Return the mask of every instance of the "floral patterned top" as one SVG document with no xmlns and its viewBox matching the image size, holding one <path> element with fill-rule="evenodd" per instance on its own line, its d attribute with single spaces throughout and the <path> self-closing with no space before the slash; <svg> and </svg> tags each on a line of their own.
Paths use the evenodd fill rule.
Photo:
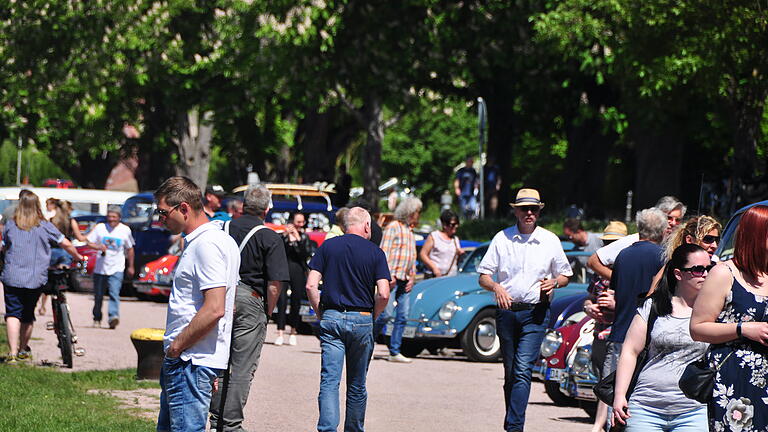
<svg viewBox="0 0 768 432">
<path fill-rule="evenodd" d="M 713 391 L 713 398 L 710 403 L 710 431 L 721 432 L 768 432 L 768 347 L 747 339 L 712 346 L 709 357 L 711 366 L 720 368 L 715 377 L 715 383 Z M 768 321 L 766 305 L 768 297 L 756 295 L 746 289 L 734 278 L 732 288 L 726 300 L 724 308 L 718 317 L 716 322 L 725 323 Z"/>
</svg>

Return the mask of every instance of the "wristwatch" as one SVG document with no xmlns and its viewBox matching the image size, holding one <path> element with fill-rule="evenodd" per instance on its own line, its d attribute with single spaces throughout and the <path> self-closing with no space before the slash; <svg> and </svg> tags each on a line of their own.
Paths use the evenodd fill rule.
<svg viewBox="0 0 768 432">
<path fill-rule="evenodd" d="M 558 289 L 559 287 L 559 283 L 557 279 L 555 279 L 554 289 Z"/>
<path fill-rule="evenodd" d="M 742 333 L 742 323 L 740 320 L 737 324 L 736 329 L 736 334 L 738 339 L 742 339 L 743 338 Z"/>
</svg>

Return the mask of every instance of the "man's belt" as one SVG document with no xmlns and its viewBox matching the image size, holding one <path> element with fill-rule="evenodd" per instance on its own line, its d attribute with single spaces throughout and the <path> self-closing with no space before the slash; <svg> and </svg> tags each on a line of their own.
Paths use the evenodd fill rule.
<svg viewBox="0 0 768 432">
<path fill-rule="evenodd" d="M 513 302 L 513 304 L 512 302 L 507 310 L 514 311 L 518 311 L 531 310 L 543 303 L 517 303 Z"/>
<path fill-rule="evenodd" d="M 333 305 L 327 304 L 322 304 L 321 306 L 323 310 L 335 310 L 341 312 L 366 312 L 373 313 L 373 308 L 350 306 Z"/>
</svg>

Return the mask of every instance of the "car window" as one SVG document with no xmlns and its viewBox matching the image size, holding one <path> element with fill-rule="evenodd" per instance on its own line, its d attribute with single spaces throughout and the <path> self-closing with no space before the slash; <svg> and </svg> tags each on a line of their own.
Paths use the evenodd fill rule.
<svg viewBox="0 0 768 432">
<path fill-rule="evenodd" d="M 721 237 L 721 242 L 716 253 L 721 261 L 732 259 L 734 248 L 734 241 L 736 229 L 739 225 L 740 219 L 743 213 L 735 215 L 726 227 Z"/>
<path fill-rule="evenodd" d="M 488 245 L 477 247 L 474 251 L 473 250 L 463 263 L 463 266 L 459 268 L 461 273 L 472 273 L 477 272 L 477 268 L 488 249 Z"/>
<path fill-rule="evenodd" d="M 133 197 L 126 201 L 123 207 L 122 222 L 129 225 L 139 225 L 148 224 L 153 216 L 153 201 L 138 197 Z"/>
</svg>

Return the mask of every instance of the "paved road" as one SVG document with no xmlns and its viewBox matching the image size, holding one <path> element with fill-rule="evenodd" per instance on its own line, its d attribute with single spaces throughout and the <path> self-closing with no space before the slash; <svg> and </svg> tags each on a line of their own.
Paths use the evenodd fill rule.
<svg viewBox="0 0 768 432">
<path fill-rule="evenodd" d="M 369 400 L 366 423 L 369 432 L 414 431 L 494 431 L 502 429 L 503 405 L 503 372 L 501 364 L 488 364 L 468 362 L 454 355 L 435 356 L 417 359 L 410 365 L 388 363 L 383 359 L 387 352 L 386 347 L 378 345 L 368 375 Z M 317 419 L 317 396 L 320 363 L 319 344 L 313 336 L 299 336 L 299 346 L 273 346 L 275 326 L 270 325 L 268 338 L 247 407 L 246 426 L 249 430 L 281 431 L 292 432 L 313 430 Z M 136 365 L 136 354 L 128 336 L 133 329 L 144 327 L 164 327 L 166 305 L 126 299 L 121 303 L 121 325 L 115 330 L 91 328 L 92 298 L 83 294 L 68 294 L 80 343 L 87 351 L 85 357 L 75 357 L 75 370 L 130 368 Z M 527 431 L 589 431 L 588 417 L 579 408 L 555 407 L 545 395 L 542 384 L 534 383 L 527 414 Z M 51 319 L 49 311 L 47 316 L 39 318 L 33 336 L 32 347 L 36 363 L 61 361 L 52 331 L 45 331 L 45 322 Z"/>
</svg>

